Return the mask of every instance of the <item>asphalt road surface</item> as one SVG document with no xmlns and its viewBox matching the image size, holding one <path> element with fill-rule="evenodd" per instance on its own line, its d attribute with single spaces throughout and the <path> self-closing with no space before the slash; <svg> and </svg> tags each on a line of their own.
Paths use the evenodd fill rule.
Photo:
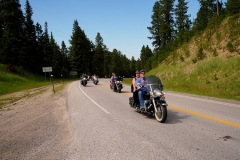
<svg viewBox="0 0 240 160">
<path fill-rule="evenodd" d="M 125 86 L 120 94 L 109 89 L 109 79 L 100 79 L 99 85 L 94 85 L 90 80 L 86 87 L 80 85 L 78 81 L 71 83 L 68 88 L 68 98 L 67 103 L 68 109 L 71 119 L 71 123 L 74 129 L 73 142 L 70 159 L 77 160 L 97 159 L 100 160 L 110 159 L 117 160 L 147 160 L 210 160 L 240 160 L 240 105 L 221 101 L 178 94 L 166 91 L 166 100 L 168 104 L 168 117 L 166 123 L 160 123 L 154 118 L 148 117 L 137 112 L 128 105 L 129 98 L 132 94 L 130 91 L 130 86 Z"/>
</svg>

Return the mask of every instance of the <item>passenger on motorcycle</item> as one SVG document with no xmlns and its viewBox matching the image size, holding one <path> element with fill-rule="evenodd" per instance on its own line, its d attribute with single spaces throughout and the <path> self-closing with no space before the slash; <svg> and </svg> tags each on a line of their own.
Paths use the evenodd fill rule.
<svg viewBox="0 0 240 160">
<path fill-rule="evenodd" d="M 136 74 L 134 78 L 132 79 L 131 92 L 133 93 L 133 97 L 134 103 L 133 105 L 137 107 L 138 105 L 138 94 L 137 87 L 135 85 L 136 80 L 140 77 L 140 72 L 138 70 L 134 73 Z"/>
<path fill-rule="evenodd" d="M 140 78 L 137 79 L 135 83 L 135 86 L 137 86 L 138 96 L 140 104 L 140 109 L 144 111 L 145 110 L 144 99 L 144 95 L 148 94 L 147 93 L 147 84 L 151 82 L 145 77 L 145 72 L 146 71 L 142 70 L 140 72 Z"/>
<path fill-rule="evenodd" d="M 116 77 L 115 73 L 112 73 L 111 79 L 110 80 L 110 84 L 111 88 L 115 86 L 114 84 Z"/>
</svg>

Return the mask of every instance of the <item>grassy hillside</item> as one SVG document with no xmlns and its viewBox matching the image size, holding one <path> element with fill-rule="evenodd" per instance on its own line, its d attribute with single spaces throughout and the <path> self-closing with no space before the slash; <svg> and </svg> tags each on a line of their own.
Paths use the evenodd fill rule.
<svg viewBox="0 0 240 160">
<path fill-rule="evenodd" d="M 229 99 L 240 100 L 240 20 L 239 16 L 226 18 L 219 26 L 210 26 L 201 34 L 192 38 L 188 43 L 183 45 L 177 50 L 172 52 L 168 58 L 156 68 L 147 73 L 148 75 L 153 74 L 157 75 L 164 82 L 166 90 L 169 90 L 196 94 Z"/>
<path fill-rule="evenodd" d="M 17 68 L 12 66 L 1 64 L 0 65 L 0 95 L 8 94 L 11 93 L 19 91 L 26 90 L 43 86 L 47 85 L 51 85 L 51 81 L 49 79 L 47 80 L 46 81 L 44 77 L 34 75 L 27 72 L 20 68 Z"/>
</svg>

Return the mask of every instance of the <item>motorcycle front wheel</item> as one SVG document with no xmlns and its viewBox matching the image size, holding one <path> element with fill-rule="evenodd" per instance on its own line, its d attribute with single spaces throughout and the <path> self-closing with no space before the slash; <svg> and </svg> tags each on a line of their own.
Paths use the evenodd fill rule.
<svg viewBox="0 0 240 160">
<path fill-rule="evenodd" d="M 157 108 L 157 112 L 154 113 L 155 115 L 156 120 L 161 123 L 164 123 L 166 121 L 167 117 L 167 111 L 166 107 L 159 104 L 155 107 Z"/>
<path fill-rule="evenodd" d="M 119 93 L 121 93 L 121 89 L 119 87 L 118 92 Z"/>
</svg>

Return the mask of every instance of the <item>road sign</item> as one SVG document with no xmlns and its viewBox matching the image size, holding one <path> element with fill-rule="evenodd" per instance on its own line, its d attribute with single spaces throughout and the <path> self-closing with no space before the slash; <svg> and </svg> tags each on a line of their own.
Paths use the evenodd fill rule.
<svg viewBox="0 0 240 160">
<path fill-rule="evenodd" d="M 43 72 L 52 72 L 52 67 L 42 67 Z"/>
</svg>

